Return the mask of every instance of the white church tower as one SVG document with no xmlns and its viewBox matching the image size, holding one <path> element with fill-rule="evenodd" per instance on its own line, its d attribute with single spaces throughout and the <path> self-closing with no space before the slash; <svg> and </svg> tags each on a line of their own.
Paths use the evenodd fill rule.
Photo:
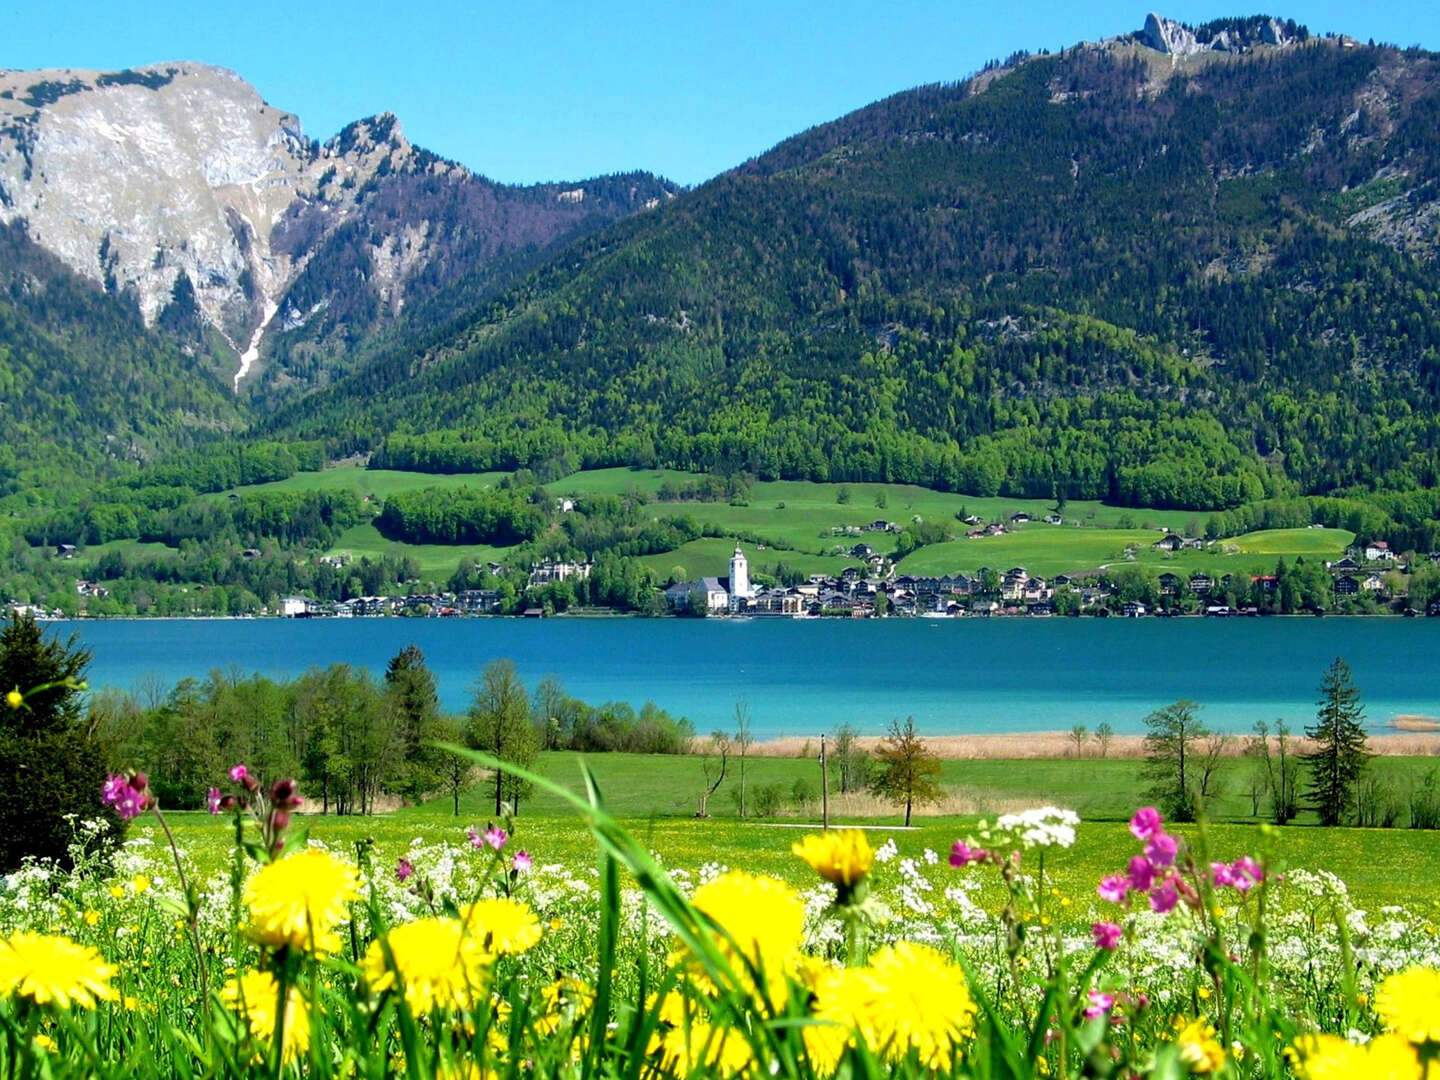
<svg viewBox="0 0 1440 1080">
<path fill-rule="evenodd" d="M 752 599 L 755 595 L 748 576 L 748 562 L 738 542 L 730 563 L 729 592 L 731 610 L 735 611 L 742 607 L 745 601 Z"/>
</svg>

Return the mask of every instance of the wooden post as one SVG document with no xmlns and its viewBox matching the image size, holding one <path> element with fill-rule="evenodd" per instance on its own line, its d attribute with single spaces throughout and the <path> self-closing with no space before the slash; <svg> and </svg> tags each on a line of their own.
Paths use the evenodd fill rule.
<svg viewBox="0 0 1440 1080">
<path fill-rule="evenodd" d="M 828 759 L 826 751 L 826 735 L 822 733 L 820 739 L 820 760 L 822 776 L 822 830 L 828 830 Z"/>
</svg>

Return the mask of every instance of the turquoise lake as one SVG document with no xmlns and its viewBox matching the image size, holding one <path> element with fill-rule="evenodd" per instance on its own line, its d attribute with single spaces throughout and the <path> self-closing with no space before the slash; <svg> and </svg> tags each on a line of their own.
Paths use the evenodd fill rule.
<svg viewBox="0 0 1440 1080">
<path fill-rule="evenodd" d="M 130 688 L 149 675 L 170 683 L 218 668 L 286 677 L 337 661 L 366 666 L 379 676 L 391 656 L 411 641 L 422 649 L 437 678 L 445 708 L 463 711 L 479 671 L 494 657 L 511 657 L 529 686 L 548 673 L 559 676 L 570 694 L 590 702 L 648 700 L 691 719 L 699 733 L 730 725 L 736 699 L 746 698 L 760 736 L 815 735 L 847 720 L 865 732 L 879 732 L 892 718 L 913 715 L 926 734 L 1059 730 L 1108 721 L 1117 732 L 1138 732 L 1146 712 L 1182 697 L 1202 703 L 1206 722 L 1234 732 L 1280 716 L 1298 728 L 1313 716 L 1320 674 L 1338 654 L 1351 664 L 1373 728 L 1381 731 L 1396 715 L 1440 716 L 1440 620 L 1382 618 L 937 620 L 697 620 L 606 618 L 414 620 L 384 618 L 341 620 L 114 620 L 50 624 L 56 634 L 77 633 L 94 654 L 90 685 Z"/>
</svg>

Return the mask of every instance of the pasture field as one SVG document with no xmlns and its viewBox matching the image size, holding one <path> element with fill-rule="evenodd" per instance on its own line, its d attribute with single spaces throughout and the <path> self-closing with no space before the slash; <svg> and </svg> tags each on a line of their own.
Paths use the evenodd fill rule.
<svg viewBox="0 0 1440 1080">
<path fill-rule="evenodd" d="M 139 817 L 114 863 L 85 862 L 73 872 L 32 863 L 3 880 L 0 914 L 12 979 L 0 994 L 0 1066 L 16 1077 L 363 1077 L 504 1076 L 710 1078 L 768 1075 L 798 1080 L 864 1075 L 913 1080 L 940 1075 L 1026 1080 L 1097 1075 L 1086 1063 L 1101 1038 L 1102 1061 L 1129 1054 L 1123 1075 L 1278 1080 L 1294 1076 L 1281 1051 L 1317 1029 L 1372 1038 L 1381 1029 L 1425 1029 L 1390 1052 L 1415 1068 L 1332 1070 L 1299 1076 L 1416 1076 L 1432 1030 L 1440 905 L 1428 884 L 1440 862 L 1440 833 L 1217 824 L 1167 828 L 1152 809 L 1120 821 L 1086 821 L 1050 806 L 987 821 L 972 815 L 923 820 L 919 827 L 818 836 L 812 821 L 792 825 L 645 812 L 666 797 L 643 760 L 594 757 L 598 789 L 615 819 L 534 798 L 519 817 L 492 821 L 472 791 L 458 816 L 446 801 L 370 817 L 306 816 L 266 827 L 290 831 L 288 852 L 258 868 L 233 846 L 242 818 L 191 813 Z M 859 984 L 855 1017 L 830 1012 L 835 988 Z M 712 1036 L 742 1040 L 725 1060 L 708 1061 Z M 543 771 L 570 771 L 574 755 L 550 755 Z M 882 1063 L 852 1070 L 846 1062 L 869 1052 Z M 1334 1039 L 1323 1053 L 1368 1054 Z M 1003 1070 L 988 1067 L 999 1046 L 1013 1059 Z"/>
<path fill-rule="evenodd" d="M 1431 911 L 1440 918 L 1440 896 L 1417 885 L 1440 871 L 1440 832 L 1291 826 L 1263 833 L 1258 825 L 1212 824 L 1206 827 L 1206 841 L 1215 859 L 1232 859 L 1266 844 L 1278 866 L 1329 871 L 1345 881 L 1356 904 L 1367 909 L 1394 904 Z M 810 870 L 793 857 L 789 847 L 808 830 L 729 818 L 699 819 L 629 814 L 607 796 L 610 789 L 601 781 L 608 805 L 635 838 L 665 866 L 695 874 L 708 864 L 770 874 L 801 886 L 812 878 Z M 414 842 L 464 844 L 466 827 L 483 828 L 495 816 L 472 804 L 473 812 L 455 817 L 426 807 L 367 818 L 307 817 L 311 837 L 341 851 L 352 851 L 359 840 L 373 841 L 376 865 L 392 867 Z M 1135 844 L 1123 822 L 1085 822 L 1083 816 L 1075 846 L 1048 857 L 1046 871 L 1056 886 L 1082 906 L 1077 915 L 1096 908 L 1093 883 L 1123 867 Z M 576 874 L 586 874 L 595 861 L 595 839 L 578 816 L 555 809 L 527 812 L 522 805 L 522 815 L 510 824 L 514 839 L 539 863 L 559 863 Z M 897 829 L 895 817 L 868 833 L 875 847 L 892 838 L 900 856 L 924 862 L 927 848 L 943 857 L 955 841 L 974 832 L 981 818 L 971 815 L 938 819 L 920 818 L 912 830 Z M 169 815 L 178 840 L 203 873 L 222 873 L 234 833 L 227 822 L 199 813 Z M 989 883 L 983 902 L 998 903 L 1001 893 L 997 883 Z M 158 830 L 144 823 L 136 833 L 159 842 Z M 1193 840 L 1198 834 L 1194 827 L 1177 827 L 1174 831 Z M 818 817 L 788 824 L 818 826 Z"/>
<path fill-rule="evenodd" d="M 1088 756 L 1083 758 L 1023 759 L 942 759 L 941 782 L 948 796 L 938 807 L 917 807 L 917 820 L 996 814 L 1050 803 L 1077 811 L 1085 820 L 1124 821 L 1145 798 L 1144 759 Z M 583 756 L 605 791 L 611 811 L 625 818 L 690 818 L 696 810 L 704 760 L 696 755 L 658 755 L 602 753 Z M 809 753 L 790 757 L 748 756 L 745 763 L 746 788 L 753 811 L 757 788 L 779 785 L 784 795 L 776 822 L 818 819 L 820 778 L 817 741 Z M 1219 793 L 1209 804 L 1210 818 L 1218 823 L 1255 824 L 1248 788 L 1253 763 L 1244 757 L 1229 757 L 1220 769 Z M 1440 757 L 1386 756 L 1372 759 L 1371 771 L 1408 806 L 1409 793 L 1431 770 L 1440 770 Z M 902 820 L 897 811 L 869 797 L 831 794 L 832 820 L 892 826 Z M 536 771 L 572 790 L 580 790 L 579 754 L 569 752 L 541 753 Z M 725 780 L 708 804 L 712 819 L 735 819 L 740 760 L 731 754 Z M 451 801 L 439 798 L 399 813 L 415 819 L 450 816 Z M 559 798 L 541 791 L 521 811 L 542 815 L 558 814 L 566 808 Z M 461 815 L 484 816 L 487 808 L 486 790 L 476 787 L 461 797 Z M 797 781 L 802 784 L 803 806 L 794 798 Z M 831 782 L 835 784 L 835 762 L 831 761 Z"/>
<path fill-rule="evenodd" d="M 901 855 L 923 860 L 926 847 L 941 854 L 984 819 L 1048 803 L 1075 810 L 1083 822 L 1078 842 L 1046 867 L 1061 888 L 1085 897 L 1099 877 L 1114 870 L 1131 841 L 1124 823 L 1145 798 L 1140 759 L 944 760 L 942 781 L 950 796 L 939 812 L 921 810 L 909 831 L 900 827 L 904 816 L 869 799 L 832 795 L 832 824 L 858 824 L 871 829 L 875 845 L 892 836 Z M 696 872 L 705 863 L 740 866 L 800 883 L 808 871 L 789 854 L 790 844 L 819 819 L 819 767 L 812 758 L 748 757 L 745 777 L 752 804 L 758 788 L 779 783 L 788 793 L 798 777 L 809 781 L 812 801 L 766 820 L 736 817 L 739 760 L 732 756 L 725 782 L 710 800 L 707 820 L 693 817 L 702 780 L 701 759 L 693 755 L 585 754 L 607 806 L 664 865 Z M 1241 789 L 1249 761 L 1230 761 L 1227 792 L 1215 803 L 1207 835 L 1218 857 L 1231 858 L 1254 847 L 1267 832 L 1276 857 L 1291 866 L 1327 870 L 1346 880 L 1361 906 L 1416 902 L 1414 871 L 1440 872 L 1440 832 L 1411 830 L 1324 829 L 1304 822 L 1273 830 L 1250 818 L 1250 802 Z M 458 816 L 449 795 L 372 817 L 306 816 L 313 838 L 347 850 L 361 839 L 373 839 L 381 865 L 391 865 L 417 837 L 425 843 L 462 840 L 464 829 L 494 820 L 493 789 L 482 781 L 461 794 Z M 541 790 L 524 802 L 511 830 L 538 862 L 560 862 L 578 872 L 594 860 L 594 842 L 583 823 L 559 797 Z M 168 814 L 182 843 L 202 867 L 219 871 L 232 835 L 228 822 L 197 813 Z M 1433 758 L 1382 758 L 1372 764 L 1399 790 L 1407 791 L 1437 764 Z M 582 788 L 578 753 L 542 753 L 536 771 L 578 793 Z M 1178 830 L 1194 838 L 1194 827 Z"/>
<path fill-rule="evenodd" d="M 354 559 L 366 556 L 377 558 L 385 555 L 414 557 L 425 580 L 442 582 L 455 572 L 462 559 L 468 558 L 478 561 L 499 560 L 512 549 L 487 545 L 462 545 L 416 544 L 391 541 L 384 537 L 372 523 L 353 526 L 341 533 L 328 553 L 335 555 L 347 555 Z"/>
<path fill-rule="evenodd" d="M 755 568 L 765 570 L 782 561 L 807 573 L 837 573 L 852 562 L 843 553 L 860 542 L 886 555 L 895 552 L 896 533 L 836 534 L 835 528 L 862 527 L 879 518 L 902 525 L 916 518 L 947 521 L 963 533 L 957 514 L 1007 521 L 1016 513 L 1030 514 L 1032 522 L 1013 526 L 1005 536 L 957 540 L 920 549 L 902 561 L 901 573 L 932 575 L 1022 566 L 1040 576 L 1089 571 L 1126 562 L 1184 573 L 1269 573 L 1278 558 L 1338 559 L 1354 538 L 1350 532 L 1327 529 L 1272 530 L 1234 538 L 1218 549 L 1164 553 L 1150 547 L 1166 529 L 1193 535 L 1202 531 L 1207 512 L 1123 508 L 1086 500 L 1067 503 L 1062 526 L 1045 525 L 1041 518 L 1056 508 L 1050 500 L 971 496 L 900 484 L 777 481 L 753 483 L 744 504 L 715 501 L 650 502 L 646 511 L 658 520 L 685 516 L 734 536 L 751 538 L 746 550 Z M 347 490 L 372 498 L 377 513 L 388 494 L 429 487 L 464 489 L 494 485 L 504 473 L 449 475 L 366 469 L 346 464 L 235 492 Z M 482 546 L 391 544 L 369 524 L 350 528 L 329 553 L 376 556 L 388 552 L 415 556 L 428 581 L 447 577 L 464 557 L 498 559 L 511 549 Z M 607 468 L 577 472 L 546 485 L 555 496 L 618 495 L 635 490 L 654 496 L 664 483 L 682 484 L 699 479 L 698 475 L 667 469 Z M 662 579 L 679 565 L 692 577 L 725 575 L 734 540 L 707 537 L 672 551 L 643 558 Z M 757 553 L 754 540 L 766 543 L 767 551 Z"/>
<path fill-rule="evenodd" d="M 351 464 L 327 468 L 317 472 L 301 472 L 283 480 L 239 487 L 211 497 L 224 498 L 231 494 L 265 493 L 276 492 L 352 491 L 362 497 L 369 495 L 376 503 L 377 512 L 385 497 L 397 492 L 429 487 L 461 490 L 490 487 L 506 474 L 498 472 L 467 474 L 425 474 L 392 470 L 370 470 Z"/>
<path fill-rule="evenodd" d="M 707 537 L 686 543 L 671 551 L 640 557 L 640 561 L 648 567 L 662 583 L 666 581 L 675 567 L 683 567 L 689 580 L 707 576 L 728 576 L 730 559 L 734 552 L 735 540 Z M 819 573 L 838 576 L 847 566 L 859 565 L 857 560 L 802 551 L 771 548 L 760 550 L 754 544 L 743 544 L 752 573 L 758 572 L 772 573 L 780 562 L 807 575 Z"/>
</svg>

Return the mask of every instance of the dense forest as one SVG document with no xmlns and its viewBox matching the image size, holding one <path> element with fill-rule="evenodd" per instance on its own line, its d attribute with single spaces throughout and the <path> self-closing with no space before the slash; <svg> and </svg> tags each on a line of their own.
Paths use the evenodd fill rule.
<svg viewBox="0 0 1440 1080">
<path fill-rule="evenodd" d="M 1440 337 L 1428 212 L 1440 194 L 1435 56 L 1318 37 L 1304 45 L 1185 65 L 1130 42 L 1023 59 L 974 81 L 912 90 L 801 136 L 662 208 L 584 239 L 442 332 L 394 343 L 357 375 L 270 418 L 271 432 L 327 439 L 334 450 L 372 450 L 386 466 L 450 471 L 646 463 L 821 480 L 895 479 L 973 493 L 1083 497 L 1160 507 L 1235 507 L 1264 497 L 1429 485 L 1436 481 Z"/>
</svg>

